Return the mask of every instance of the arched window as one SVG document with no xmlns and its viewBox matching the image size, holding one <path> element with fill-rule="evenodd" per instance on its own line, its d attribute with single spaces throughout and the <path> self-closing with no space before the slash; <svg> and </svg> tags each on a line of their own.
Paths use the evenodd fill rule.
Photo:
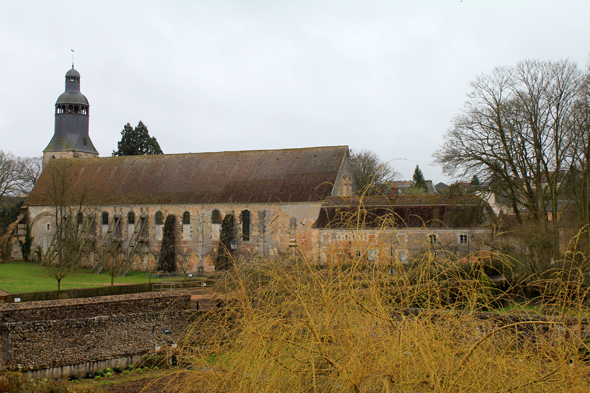
<svg viewBox="0 0 590 393">
<path fill-rule="evenodd" d="M 249 210 L 243 210 L 241 214 L 242 218 L 242 240 L 245 241 L 250 241 L 250 214 Z"/>
<path fill-rule="evenodd" d="M 74 112 L 77 113 L 79 112 L 79 106 L 77 105 L 75 106 L 74 107 Z"/>
<path fill-rule="evenodd" d="M 185 211 L 182 216 L 182 231 L 183 239 L 188 240 L 190 240 L 191 236 L 191 228 L 190 224 L 191 218 L 190 212 L 186 211 Z"/>
<path fill-rule="evenodd" d="M 108 212 L 103 212 L 101 216 L 101 219 L 102 225 L 108 225 L 109 223 L 109 216 Z"/>
<path fill-rule="evenodd" d="M 158 211 L 155 216 L 155 224 L 158 225 L 163 225 L 163 213 L 160 211 Z"/>
<path fill-rule="evenodd" d="M 128 224 L 134 224 L 135 222 L 135 216 L 134 212 L 130 212 L 127 214 L 127 218 Z"/>
<path fill-rule="evenodd" d="M 221 222 L 221 215 L 219 211 L 220 210 L 215 209 L 212 213 L 211 220 L 212 224 L 220 224 Z"/>
</svg>

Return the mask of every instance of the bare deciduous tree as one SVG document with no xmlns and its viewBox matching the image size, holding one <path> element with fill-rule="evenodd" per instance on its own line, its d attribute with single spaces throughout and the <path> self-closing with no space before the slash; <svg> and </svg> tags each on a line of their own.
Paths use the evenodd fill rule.
<svg viewBox="0 0 590 393">
<path fill-rule="evenodd" d="M 46 250 L 38 248 L 37 253 L 40 264 L 45 268 L 48 275 L 56 280 L 58 285 L 58 290 L 61 290 L 61 281 L 67 276 L 77 271 L 80 265 L 81 257 L 94 242 L 83 229 L 84 205 L 83 196 L 77 206 L 68 205 L 68 184 L 65 172 L 61 166 L 56 166 L 51 169 L 50 178 L 50 184 L 47 191 L 52 203 L 55 231 L 52 242 Z"/>
<path fill-rule="evenodd" d="M 20 192 L 26 195 L 28 195 L 33 188 L 38 178 L 41 173 L 43 165 L 42 157 L 26 157 L 18 159 L 19 167 L 19 174 L 18 187 Z"/>
<path fill-rule="evenodd" d="M 11 153 L 0 150 L 0 198 L 6 195 L 15 195 L 18 193 L 20 176 L 20 164 L 18 159 Z"/>
<path fill-rule="evenodd" d="M 558 200 L 564 184 L 562 180 L 575 167 L 573 158 L 579 133 L 574 121 L 576 104 L 583 81 L 583 74 L 574 63 L 568 61 L 550 62 L 527 60 L 508 67 L 498 67 L 490 74 L 481 76 L 471 83 L 472 91 L 462 113 L 454 117 L 453 124 L 444 137 L 444 144 L 434 155 L 435 163 L 441 165 L 445 174 L 461 178 L 473 176 L 492 183 L 510 202 L 512 210 L 519 222 L 532 221 L 538 228 L 538 233 L 547 233 L 549 237 L 537 243 L 544 244 L 544 250 L 535 249 L 535 244 L 530 245 L 534 261 L 549 260 L 558 252 L 558 237 L 557 226 L 550 222 L 547 212 L 551 212 L 551 217 L 558 217 Z M 547 251 L 546 242 L 552 243 Z"/>
<path fill-rule="evenodd" d="M 383 162 L 375 152 L 368 150 L 351 150 L 351 157 L 353 180 L 357 194 L 369 196 L 386 194 L 388 191 L 389 183 L 399 178 L 400 174 L 387 162 Z"/>
</svg>

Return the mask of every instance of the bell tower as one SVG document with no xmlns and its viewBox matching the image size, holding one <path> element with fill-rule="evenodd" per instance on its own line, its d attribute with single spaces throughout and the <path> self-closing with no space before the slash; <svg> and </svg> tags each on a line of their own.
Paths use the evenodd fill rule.
<svg viewBox="0 0 590 393">
<path fill-rule="evenodd" d="M 80 73 L 73 67 L 65 74 L 65 92 L 60 95 L 55 105 L 55 117 L 54 136 L 43 151 L 43 162 L 44 166 L 50 158 L 98 157 L 99 153 L 95 148 L 89 136 L 89 103 L 87 99 L 80 91 Z"/>
</svg>

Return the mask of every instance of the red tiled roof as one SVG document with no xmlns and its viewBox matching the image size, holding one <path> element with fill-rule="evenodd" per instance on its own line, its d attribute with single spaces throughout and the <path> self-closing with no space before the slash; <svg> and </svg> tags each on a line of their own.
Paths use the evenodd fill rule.
<svg viewBox="0 0 590 393">
<path fill-rule="evenodd" d="M 144 204 L 182 204 L 247 202 L 251 203 L 320 201 L 330 195 L 343 161 L 349 152 L 347 146 L 294 149 L 160 155 L 132 156 L 73 159 L 52 159 L 47 165 L 25 203 L 29 206 L 54 204 L 51 194 L 54 174 L 64 174 L 67 204 L 78 204 L 101 205 Z"/>
</svg>

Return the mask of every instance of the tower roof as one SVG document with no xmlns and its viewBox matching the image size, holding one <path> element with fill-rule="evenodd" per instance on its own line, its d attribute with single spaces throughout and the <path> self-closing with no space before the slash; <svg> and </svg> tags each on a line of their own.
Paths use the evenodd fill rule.
<svg viewBox="0 0 590 393">
<path fill-rule="evenodd" d="M 56 105 L 68 104 L 81 105 L 90 105 L 87 99 L 80 91 L 80 74 L 77 70 L 72 67 L 66 74 L 65 77 L 66 81 L 65 92 L 61 94 L 56 102 Z"/>
<path fill-rule="evenodd" d="M 78 71 L 73 67 L 66 73 L 66 77 L 80 77 L 80 75 Z"/>
<path fill-rule="evenodd" d="M 98 153 L 91 140 L 89 134 L 89 103 L 87 99 L 80 91 L 80 73 L 72 67 L 65 75 L 65 90 L 58 98 L 55 104 L 55 122 L 54 135 L 44 151 L 44 155 L 56 152 L 80 152 L 96 157 Z"/>
<path fill-rule="evenodd" d="M 59 96 L 56 102 L 56 105 L 61 104 L 69 104 L 90 105 L 87 99 L 81 92 L 77 91 L 66 91 Z"/>
</svg>

